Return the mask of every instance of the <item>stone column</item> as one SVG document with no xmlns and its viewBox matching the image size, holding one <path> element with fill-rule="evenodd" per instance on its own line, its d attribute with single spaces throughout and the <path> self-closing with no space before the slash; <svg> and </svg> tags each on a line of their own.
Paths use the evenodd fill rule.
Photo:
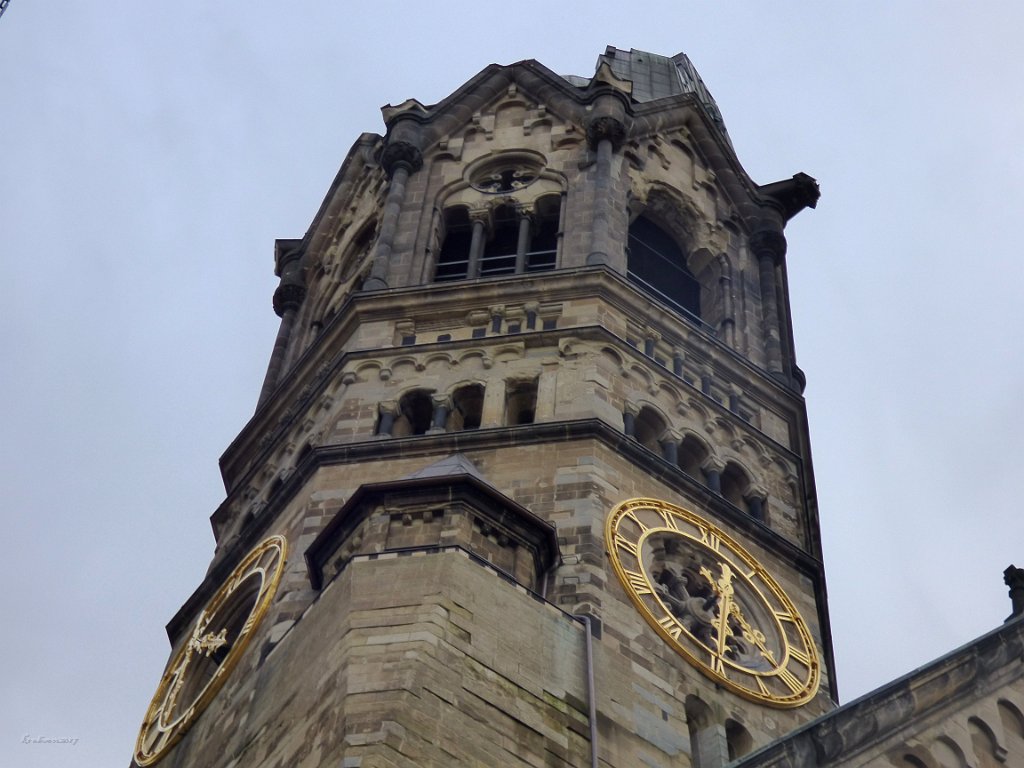
<svg viewBox="0 0 1024 768">
<path fill-rule="evenodd" d="M 639 411 L 638 407 L 631 403 L 625 403 L 623 410 L 623 429 L 626 436 L 631 438 L 635 438 L 635 421 Z"/>
<path fill-rule="evenodd" d="M 777 296 L 776 268 L 785 256 L 786 248 L 786 241 L 781 229 L 763 229 L 754 233 L 750 239 L 750 246 L 758 263 L 767 370 L 771 373 L 781 376 L 785 374 L 781 343 L 781 322 Z"/>
<path fill-rule="evenodd" d="M 767 497 L 767 492 L 762 488 L 755 487 L 751 489 L 745 498 L 750 516 L 760 522 L 765 522 L 765 508 Z"/>
<path fill-rule="evenodd" d="M 649 329 L 645 329 L 644 338 L 644 354 L 649 357 L 654 358 L 655 354 L 657 342 L 661 340 L 661 334 L 656 330 L 648 328 Z"/>
<path fill-rule="evenodd" d="M 529 249 L 531 224 L 530 214 L 525 211 L 520 211 L 518 235 L 515 266 L 515 274 L 523 274 L 526 270 L 526 256 Z"/>
<path fill-rule="evenodd" d="M 378 404 L 379 419 L 376 434 L 383 437 L 390 437 L 399 409 L 398 401 L 390 400 L 388 401 L 383 401 Z"/>
<path fill-rule="evenodd" d="M 452 405 L 450 396 L 441 394 L 433 394 L 432 399 L 433 409 L 432 424 L 428 432 L 432 434 L 445 432 L 448 418 Z"/>
<path fill-rule="evenodd" d="M 672 367 L 673 373 L 680 378 L 684 375 L 684 371 L 685 351 L 679 347 L 673 349 Z"/>
<path fill-rule="evenodd" d="M 281 281 L 273 296 L 273 308 L 281 320 L 268 368 L 258 401 L 257 408 L 267 399 L 280 380 L 289 343 L 297 312 L 306 294 L 301 262 L 301 251 L 295 250 L 284 255 L 278 267 Z"/>
<path fill-rule="evenodd" d="M 481 258 L 482 258 L 484 246 L 484 239 L 487 216 L 487 212 L 475 212 L 471 214 L 472 222 L 472 231 L 470 249 L 467 270 L 467 278 L 474 279 L 480 277 Z"/>
<path fill-rule="evenodd" d="M 673 430 L 666 430 L 658 440 L 662 450 L 662 455 L 664 459 L 674 466 L 678 466 L 678 451 L 681 441 L 681 435 Z"/>
<path fill-rule="evenodd" d="M 363 290 L 382 290 L 388 287 L 387 280 L 395 236 L 401 211 L 405 198 L 406 185 L 410 175 L 422 168 L 422 156 L 418 148 L 406 141 L 392 141 L 384 149 L 379 160 L 390 181 L 385 203 L 376 247 L 369 277 L 365 280 L 362 286 Z"/>
<path fill-rule="evenodd" d="M 706 480 L 706 484 L 711 491 L 717 494 L 721 494 L 721 474 L 726 465 L 715 457 L 707 458 L 701 468 L 704 473 Z"/>
<path fill-rule="evenodd" d="M 612 174 L 613 154 L 624 142 L 626 136 L 624 96 L 617 94 L 603 94 L 594 104 L 593 114 L 586 126 L 588 144 L 596 154 L 595 164 L 593 198 L 593 214 L 591 219 L 592 235 L 590 251 L 585 262 L 589 265 L 609 264 L 611 245 L 609 235 L 610 218 L 612 207 Z"/>
<path fill-rule="evenodd" d="M 719 286 L 723 311 L 723 315 L 720 325 L 721 338 L 724 343 L 731 348 L 736 349 L 734 303 L 732 291 L 732 264 L 725 253 L 720 253 L 717 258 L 720 271 Z"/>
</svg>

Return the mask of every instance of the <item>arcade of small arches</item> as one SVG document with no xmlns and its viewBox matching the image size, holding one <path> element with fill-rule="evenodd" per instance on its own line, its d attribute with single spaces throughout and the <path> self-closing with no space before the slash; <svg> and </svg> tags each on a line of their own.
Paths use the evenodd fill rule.
<svg viewBox="0 0 1024 768">
<path fill-rule="evenodd" d="M 687 696 L 685 703 L 685 710 L 690 746 L 692 768 L 717 768 L 749 753 L 753 748 L 753 740 L 750 734 L 742 724 L 734 719 L 716 717 L 713 709 L 698 696 L 692 694 Z"/>
<path fill-rule="evenodd" d="M 994 768 L 1018 764 L 1008 760 L 1009 756 L 1024 756 L 1024 714 L 1019 706 L 1004 697 L 996 702 L 994 709 L 987 707 L 989 717 L 983 717 L 976 714 L 969 716 L 962 728 L 957 729 L 966 739 L 957 739 L 948 734 L 940 735 L 927 744 L 919 743 L 905 745 L 890 756 L 890 763 L 898 768 Z"/>
<path fill-rule="evenodd" d="M 387 437 L 402 437 L 477 429 L 481 426 L 485 388 L 482 383 L 473 382 L 460 385 L 445 394 L 426 388 L 417 388 L 407 391 L 396 401 L 388 401 L 380 403 L 375 435 Z M 506 382 L 504 414 L 505 427 L 534 423 L 537 397 L 537 379 L 522 380 L 518 379 Z"/>
<path fill-rule="evenodd" d="M 652 407 L 644 406 L 637 409 L 627 409 L 624 414 L 624 434 L 704 485 L 711 491 L 760 522 L 766 522 L 768 514 L 767 491 L 754 481 L 751 473 L 735 460 L 723 460 L 694 432 L 679 434 L 671 430 L 663 417 Z M 375 434 L 381 437 L 406 437 L 478 429 L 481 425 L 485 392 L 484 383 L 471 382 L 459 385 L 444 393 L 421 387 L 408 390 L 398 400 L 380 402 Z M 516 426 L 534 423 L 537 404 L 537 379 L 507 381 L 505 389 L 504 426 Z"/>
<path fill-rule="evenodd" d="M 715 455 L 708 444 L 691 432 L 680 434 L 672 430 L 662 415 L 652 407 L 646 405 L 638 408 L 629 406 L 623 413 L 624 433 L 692 478 L 700 481 L 712 491 L 760 522 L 767 522 L 767 491 L 757 485 L 749 472 L 734 460 L 724 461 Z"/>
</svg>

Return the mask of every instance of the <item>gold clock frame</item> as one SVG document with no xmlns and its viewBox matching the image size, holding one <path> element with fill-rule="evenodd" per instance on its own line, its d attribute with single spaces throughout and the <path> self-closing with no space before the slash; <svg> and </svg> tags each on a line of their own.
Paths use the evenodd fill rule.
<svg viewBox="0 0 1024 768">
<path fill-rule="evenodd" d="M 201 611 L 189 638 L 175 656 L 162 677 L 139 732 L 134 755 L 135 763 L 142 768 L 155 764 L 179 741 L 219 691 L 230 673 L 238 663 L 256 628 L 267 612 L 281 580 L 287 554 L 287 540 L 282 536 L 276 535 L 263 540 L 244 557 Z"/>
<path fill-rule="evenodd" d="M 754 556 L 722 529 L 685 508 L 654 498 L 636 498 L 618 504 L 606 518 L 606 548 L 614 569 L 634 606 L 664 641 L 705 676 L 743 698 L 778 708 L 792 708 L 805 704 L 816 695 L 820 682 L 821 661 L 810 631 L 789 596 Z M 702 640 L 692 631 L 698 623 L 679 609 L 663 583 L 655 583 L 644 560 L 652 558 L 652 545 L 669 540 L 674 549 L 688 549 L 692 561 L 717 565 L 717 574 L 707 565 L 699 566 L 701 585 L 712 604 L 705 616 L 711 629 Z M 755 653 L 756 663 L 739 663 L 734 647 L 739 644 Z"/>
</svg>

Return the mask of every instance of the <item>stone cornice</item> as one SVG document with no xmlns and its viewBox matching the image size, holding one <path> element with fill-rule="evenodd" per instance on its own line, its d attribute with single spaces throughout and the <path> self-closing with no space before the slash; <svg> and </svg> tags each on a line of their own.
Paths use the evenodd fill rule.
<svg viewBox="0 0 1024 768">
<path fill-rule="evenodd" d="M 260 463 L 253 454 L 266 434 L 288 429 L 326 389 L 351 359 L 411 353 L 422 345 L 348 352 L 345 356 L 328 357 L 324 350 L 340 349 L 361 323 L 415 317 L 417 305 L 434 317 L 447 312 L 464 313 L 467 306 L 487 307 L 496 303 L 510 304 L 543 296 L 546 304 L 580 298 L 601 298 L 626 315 L 660 330 L 664 339 L 684 338 L 699 339 L 715 365 L 728 371 L 728 379 L 743 380 L 746 392 L 755 398 L 790 411 L 796 424 L 806 433 L 803 398 L 715 338 L 653 303 L 648 296 L 618 274 L 604 267 L 590 267 L 519 277 L 454 282 L 353 294 L 298 362 L 225 451 L 220 460 L 226 488 L 230 492 L 241 484 L 240 463 L 248 459 L 252 468 Z M 489 336 L 472 340 L 477 346 L 531 339 L 540 342 L 549 335 L 558 338 L 579 334 L 585 328 L 568 326 L 553 330 Z M 651 367 L 656 367 L 656 363 L 606 330 L 608 340 Z M 413 304 L 411 296 L 427 299 Z M 729 410 L 712 401 L 712 408 Z M 454 346 L 463 342 L 446 342 Z"/>
</svg>

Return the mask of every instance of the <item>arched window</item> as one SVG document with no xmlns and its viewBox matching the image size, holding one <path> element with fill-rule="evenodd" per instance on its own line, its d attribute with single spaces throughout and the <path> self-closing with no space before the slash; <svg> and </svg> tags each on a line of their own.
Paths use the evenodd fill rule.
<svg viewBox="0 0 1024 768">
<path fill-rule="evenodd" d="M 629 227 L 628 240 L 627 277 L 646 291 L 687 315 L 700 319 L 700 285 L 688 268 L 686 255 L 674 238 L 644 216 L 640 216 Z"/>
<path fill-rule="evenodd" d="M 688 695 L 685 702 L 685 710 L 691 750 L 691 762 L 694 768 L 717 768 L 726 762 L 725 746 L 720 727 L 715 721 L 709 706 L 697 696 Z"/>
<path fill-rule="evenodd" d="M 404 395 L 399 402 L 399 414 L 393 425 L 391 433 L 394 437 L 425 434 L 430 428 L 432 420 L 433 407 L 429 390 L 417 389 Z"/>
<path fill-rule="evenodd" d="M 731 761 L 747 754 L 751 751 L 753 744 L 752 737 L 742 724 L 732 719 L 727 719 L 725 725 L 728 759 Z"/>
<path fill-rule="evenodd" d="M 978 768 L 997 768 L 1005 763 L 999 757 L 1001 748 L 994 733 L 987 723 L 977 717 L 970 717 L 968 721 L 968 731 L 970 735 L 972 749 Z"/>
<path fill-rule="evenodd" d="M 733 462 L 729 462 L 721 474 L 721 495 L 735 506 L 743 510 L 746 506 L 745 496 L 750 485 L 750 481 L 743 469 Z"/>
<path fill-rule="evenodd" d="M 1024 716 L 1016 705 L 1005 699 L 1000 699 L 997 705 L 1002 727 L 1004 746 L 1010 755 L 1019 755 L 1024 756 Z"/>
<path fill-rule="evenodd" d="M 709 451 L 701 441 L 688 433 L 681 442 L 678 453 L 678 467 L 693 478 L 702 482 L 706 481 L 702 467 L 709 455 Z"/>
<path fill-rule="evenodd" d="M 484 386 L 477 384 L 460 387 L 452 395 L 452 410 L 448 417 L 447 430 L 452 431 L 475 429 L 480 428 L 484 393 Z"/>
<path fill-rule="evenodd" d="M 506 204 L 495 209 L 491 219 L 491 231 L 484 248 L 480 263 L 480 277 L 487 277 L 515 273 L 517 248 L 519 233 L 519 216 L 514 205 Z"/>
<path fill-rule="evenodd" d="M 534 216 L 530 226 L 530 243 L 525 256 L 524 272 L 534 272 L 554 269 L 556 265 L 560 219 L 561 198 L 557 195 L 548 195 L 538 200 L 535 206 Z"/>
<path fill-rule="evenodd" d="M 506 418 L 505 423 L 510 426 L 533 423 L 535 419 L 537 392 L 537 380 L 521 381 L 509 382 L 506 393 Z"/>
<path fill-rule="evenodd" d="M 547 195 L 538 199 L 529 211 L 508 201 L 491 209 L 488 220 L 471 220 L 466 206 L 458 206 L 447 209 L 444 214 L 444 239 L 439 250 L 434 280 L 438 282 L 551 270 L 556 267 L 560 223 L 561 195 Z M 474 254 L 474 228 L 479 230 Z"/>
<path fill-rule="evenodd" d="M 659 441 L 666 429 L 666 421 L 652 408 L 644 406 L 636 416 L 634 436 L 638 442 L 657 454 L 661 456 L 662 450 Z"/>
<path fill-rule="evenodd" d="M 438 257 L 434 280 L 438 282 L 465 279 L 468 273 L 470 249 L 472 240 L 472 228 L 467 208 L 460 206 L 447 209 L 444 216 L 444 239 Z"/>
</svg>

